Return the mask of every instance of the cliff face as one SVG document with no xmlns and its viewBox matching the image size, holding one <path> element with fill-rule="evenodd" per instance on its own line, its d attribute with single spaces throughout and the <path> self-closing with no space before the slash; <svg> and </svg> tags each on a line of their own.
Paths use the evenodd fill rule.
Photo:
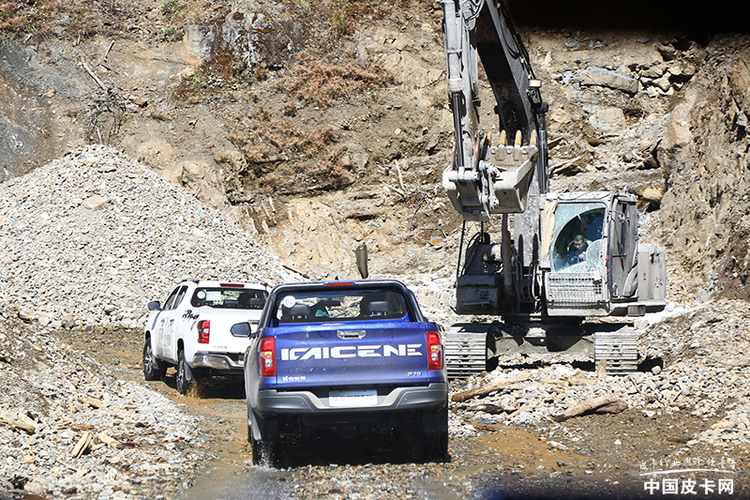
<svg viewBox="0 0 750 500">
<path fill-rule="evenodd" d="M 714 39 L 707 48 L 707 57 L 686 92 L 685 99 L 672 111 L 666 133 L 658 151 L 658 158 L 665 171 L 666 191 L 659 217 L 662 242 L 672 259 L 677 259 L 691 276 L 695 287 L 703 287 L 707 291 L 720 291 L 721 296 L 748 299 L 748 266 L 750 262 L 748 239 L 750 228 L 750 180 L 747 155 L 750 145 L 747 131 L 750 108 L 750 37 L 721 36 Z"/>
</svg>

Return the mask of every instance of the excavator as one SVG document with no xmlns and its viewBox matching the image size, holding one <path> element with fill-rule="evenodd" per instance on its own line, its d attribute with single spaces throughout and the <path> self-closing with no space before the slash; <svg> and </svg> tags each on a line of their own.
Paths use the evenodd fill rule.
<svg viewBox="0 0 750 500">
<path fill-rule="evenodd" d="M 444 14 L 444 39 L 447 62 L 447 84 L 455 132 L 452 162 L 443 173 L 442 183 L 452 204 L 463 219 L 455 295 L 455 312 L 475 319 L 449 327 L 445 338 L 448 375 L 455 379 L 495 368 L 500 357 L 511 354 L 579 352 L 591 357 L 611 375 L 637 370 L 637 333 L 629 318 L 663 310 L 666 305 L 666 267 L 664 251 L 659 246 L 639 242 L 639 211 L 635 195 L 623 191 L 549 192 L 546 115 L 549 106 L 544 102 L 526 50 L 502 0 L 441 0 Z M 495 98 L 494 112 L 498 120 L 489 133 L 479 125 L 479 60 Z M 480 230 L 467 239 L 467 222 Z M 604 322 L 601 317 L 618 317 Z"/>
</svg>

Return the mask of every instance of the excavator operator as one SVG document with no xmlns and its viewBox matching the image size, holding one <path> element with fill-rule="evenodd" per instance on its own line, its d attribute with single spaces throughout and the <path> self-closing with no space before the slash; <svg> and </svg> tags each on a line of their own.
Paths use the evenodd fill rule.
<svg viewBox="0 0 750 500">
<path fill-rule="evenodd" d="M 586 257 L 586 252 L 588 249 L 589 241 L 585 238 L 583 234 L 577 234 L 568 246 L 568 254 L 565 258 L 567 264 L 570 265 L 583 261 Z"/>
</svg>

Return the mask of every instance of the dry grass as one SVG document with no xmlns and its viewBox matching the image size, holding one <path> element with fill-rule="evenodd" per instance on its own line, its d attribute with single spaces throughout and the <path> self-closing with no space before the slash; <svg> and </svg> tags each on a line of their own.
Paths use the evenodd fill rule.
<svg viewBox="0 0 750 500">
<path fill-rule="evenodd" d="M 16 2 L 2 2 L 0 5 L 0 31 L 13 33 L 21 31 L 26 31 L 24 27 L 27 23 L 27 19 L 23 9 L 24 4 Z"/>
<path fill-rule="evenodd" d="M 351 94 L 359 93 L 369 88 L 381 86 L 385 79 L 383 71 L 378 68 L 363 68 L 354 62 L 347 62 L 339 64 L 329 64 L 320 61 L 308 53 L 304 52 L 299 54 L 291 71 L 295 76 L 285 79 L 281 86 L 282 90 L 291 95 L 295 95 L 305 103 L 310 103 L 320 106 L 329 106 L 337 99 L 344 98 Z"/>
<path fill-rule="evenodd" d="M 304 101 L 325 105 L 342 96 L 382 81 L 382 77 L 376 70 L 361 67 L 356 60 L 351 37 L 363 23 L 382 18 L 395 9 L 393 5 L 367 0 L 324 0 L 320 3 L 306 0 L 283 0 L 285 14 L 281 16 L 273 12 L 260 12 L 264 20 L 263 26 L 254 26 L 252 33 L 238 32 L 242 36 L 250 36 L 259 61 L 252 64 L 241 59 L 227 41 L 217 38 L 214 46 L 210 48 L 210 56 L 193 78 L 184 83 L 204 88 L 211 75 L 232 83 L 265 79 L 270 71 L 286 67 L 298 76 L 287 81 L 288 89 L 299 94 Z M 201 25 L 222 25 L 231 11 L 226 8 L 217 7 L 216 13 L 208 22 L 204 20 Z M 162 12 L 169 18 L 181 16 L 180 2 L 171 0 L 163 5 Z M 244 14 L 235 11 L 234 19 L 242 19 Z"/>
<path fill-rule="evenodd" d="M 307 105 L 327 107 L 338 101 L 361 97 L 369 90 L 385 83 L 384 72 L 378 68 L 361 66 L 354 53 L 347 52 L 345 42 L 367 15 L 372 18 L 381 4 L 367 1 L 324 1 L 324 5 L 296 0 L 287 0 L 287 11 L 291 17 L 283 20 L 276 18 L 261 38 L 264 60 L 252 67 L 238 59 L 228 46 L 218 45 L 212 48 L 211 56 L 194 75 L 182 81 L 176 93 L 177 97 L 184 100 L 210 98 L 230 89 L 243 88 L 248 83 L 275 73 L 270 69 L 287 68 L 275 87 L 289 98 L 276 110 L 255 96 L 248 96 L 253 107 L 242 116 L 235 117 L 236 125 L 229 138 L 244 154 L 257 187 L 276 185 L 275 177 L 288 180 L 290 175 L 307 183 L 335 189 L 352 182 L 351 173 L 338 162 L 345 147 L 338 143 L 338 132 L 332 127 L 305 130 L 292 120 L 300 107 Z"/>
<path fill-rule="evenodd" d="M 0 32 L 17 35 L 24 34 L 44 36 L 51 32 L 61 33 L 73 38 L 91 36 L 101 31 L 112 32 L 121 30 L 128 16 L 129 5 L 123 1 L 92 2 L 88 0 L 25 0 L 27 1 L 4 2 L 0 3 Z"/>
<path fill-rule="evenodd" d="M 0 0 L 0 32 L 10 34 L 44 36 L 52 34 L 73 39 L 84 38 L 99 34 L 111 35 L 120 34 L 135 24 L 143 29 L 157 28 L 148 26 L 149 21 L 144 15 L 144 9 L 152 7 L 146 2 L 135 2 L 128 0 Z M 158 0 L 162 3 L 156 5 L 161 15 L 160 19 L 162 36 L 181 36 L 183 24 L 196 24 L 205 22 L 214 7 L 201 0 Z"/>
<path fill-rule="evenodd" d="M 285 69 L 278 87 L 289 96 L 280 109 L 264 109 L 258 97 L 251 99 L 249 117 L 239 121 L 230 139 L 243 151 L 260 183 L 272 185 L 269 172 L 278 166 L 298 171 L 301 178 L 334 187 L 350 183 L 350 172 L 337 162 L 344 147 L 338 143 L 338 132 L 331 127 L 308 130 L 299 129 L 291 119 L 301 107 L 308 105 L 327 107 L 338 101 L 364 97 L 368 90 L 385 84 L 384 72 L 374 67 L 363 67 L 356 57 L 354 35 L 363 24 L 390 16 L 401 16 L 404 9 L 418 6 L 422 9 L 429 0 L 396 0 L 396 4 L 362 0 L 281 0 L 285 8 L 263 13 L 268 25 L 254 27 L 250 35 L 257 36 L 258 63 L 249 64 L 226 42 L 217 37 L 216 46 L 210 48 L 211 56 L 193 75 L 182 80 L 172 95 L 186 102 L 220 99 L 228 92 L 249 87 L 249 83 L 279 74 L 276 70 Z M 75 40 L 99 34 L 106 35 L 121 33 L 156 33 L 159 38 L 173 41 L 180 38 L 185 24 L 217 25 L 227 22 L 233 3 L 228 1 L 208 2 L 204 0 L 157 0 L 153 3 L 125 0 L 0 0 L 0 31 L 22 37 L 29 33 L 38 38 L 61 36 Z M 151 117 L 158 120 L 171 119 L 170 113 L 151 110 Z M 279 157 L 291 158 L 282 165 L 269 160 Z M 243 14 L 235 11 L 235 20 Z M 394 24 L 402 21 L 394 17 Z"/>
<path fill-rule="evenodd" d="M 259 185 L 267 183 L 266 175 L 273 172 L 277 161 L 281 159 L 293 170 L 308 181 L 331 187 L 340 187 L 351 182 L 349 171 L 337 162 L 344 148 L 337 143 L 337 133 L 333 127 L 316 128 L 310 131 L 304 131 L 297 127 L 293 121 L 276 115 L 262 105 L 257 105 L 249 114 L 251 118 L 248 131 L 236 130 L 229 135 L 229 139 L 243 152 Z"/>
</svg>

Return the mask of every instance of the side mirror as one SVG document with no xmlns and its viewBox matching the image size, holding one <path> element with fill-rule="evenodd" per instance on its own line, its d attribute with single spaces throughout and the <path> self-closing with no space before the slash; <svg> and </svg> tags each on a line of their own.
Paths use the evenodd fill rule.
<svg viewBox="0 0 750 500">
<path fill-rule="evenodd" d="M 258 335 L 253 332 L 250 323 L 246 322 L 234 324 L 230 329 L 230 333 L 236 337 L 241 337 L 254 338 Z"/>
<path fill-rule="evenodd" d="M 156 311 L 161 310 L 161 306 L 159 301 L 153 301 L 148 303 L 148 309 L 152 311 Z"/>
</svg>

